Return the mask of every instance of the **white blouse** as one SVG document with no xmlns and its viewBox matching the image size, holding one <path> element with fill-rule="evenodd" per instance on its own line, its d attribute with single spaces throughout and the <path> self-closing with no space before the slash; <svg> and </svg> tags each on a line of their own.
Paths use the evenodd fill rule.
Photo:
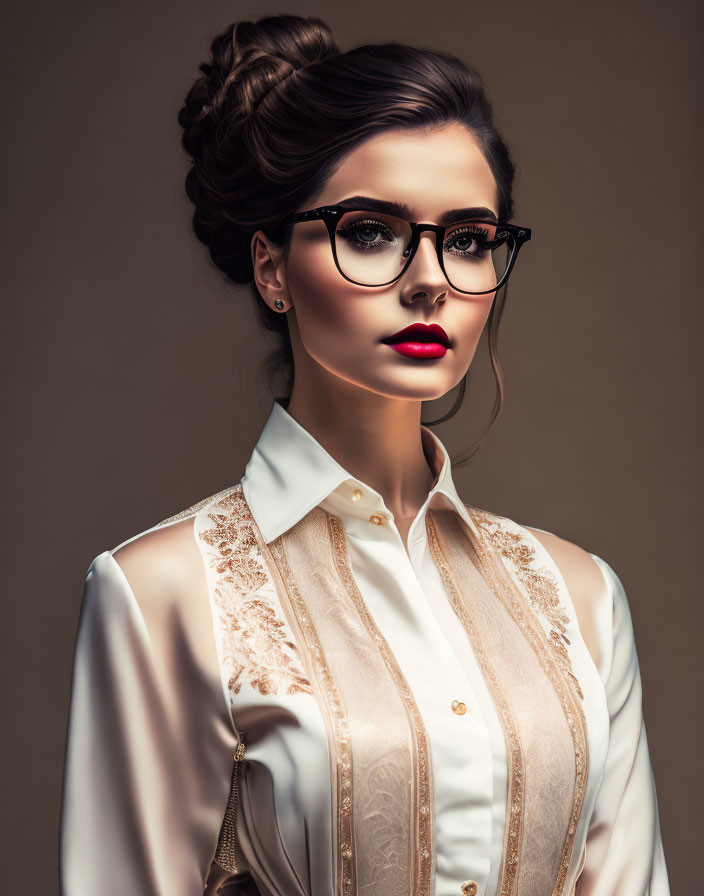
<svg viewBox="0 0 704 896">
<path fill-rule="evenodd" d="M 408 534 L 407 549 L 380 494 L 351 475 L 276 401 L 240 482 L 98 555 L 88 568 L 75 652 L 61 817 L 61 883 L 64 896 L 194 896 L 199 893 L 274 896 L 556 896 L 670 896 L 655 789 L 641 706 L 641 682 L 629 605 L 621 582 L 605 560 L 569 545 L 582 559 L 570 575 L 546 546 L 555 536 L 463 503 L 454 487 L 448 453 L 434 432 L 422 426 L 423 447 L 436 479 Z"/>
</svg>

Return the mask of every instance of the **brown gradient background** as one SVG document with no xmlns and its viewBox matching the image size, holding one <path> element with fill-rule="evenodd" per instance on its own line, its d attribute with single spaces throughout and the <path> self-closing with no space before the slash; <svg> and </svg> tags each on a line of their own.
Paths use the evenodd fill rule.
<svg viewBox="0 0 704 896">
<path fill-rule="evenodd" d="M 504 413 L 472 462 L 455 473 L 465 501 L 554 532 L 606 558 L 623 580 L 632 610 L 644 688 L 644 709 L 673 895 L 700 891 L 702 842 L 701 605 L 701 275 L 701 131 L 695 119 L 699 107 L 701 7 L 697 2 L 488 3 L 318 2 L 281 4 L 153 2 L 11 4 L 2 33 L 3 153 L 2 504 L 5 515 L 2 683 L 4 691 L 2 885 L 4 892 L 57 894 L 58 819 L 74 641 L 85 572 L 94 556 L 200 499 L 238 482 L 272 404 L 257 373 L 269 345 L 258 329 L 246 290 L 229 287 L 211 267 L 191 232 L 176 114 L 214 35 L 232 21 L 283 11 L 319 15 L 330 22 L 342 47 L 390 39 L 424 44 L 459 54 L 481 71 L 518 167 L 516 222 L 534 228 L 513 276 L 499 341 L 508 394 Z M 456 456 L 482 432 L 494 396 L 484 339 L 460 414 L 435 430 Z M 455 395 L 426 408 L 424 419 L 440 416 Z"/>
</svg>

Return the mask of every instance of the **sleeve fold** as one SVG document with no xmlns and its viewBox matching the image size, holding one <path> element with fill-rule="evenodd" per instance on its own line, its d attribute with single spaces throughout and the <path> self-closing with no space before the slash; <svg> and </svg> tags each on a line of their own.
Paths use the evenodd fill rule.
<svg viewBox="0 0 704 896">
<path fill-rule="evenodd" d="M 610 723 L 609 741 L 604 774 L 597 796 L 587 835 L 585 864 L 576 885 L 576 896 L 671 896 L 661 836 L 657 798 L 642 709 L 642 685 L 631 614 L 624 587 L 613 569 L 602 558 L 592 555 L 599 565 L 608 583 L 612 597 L 612 650 L 605 684 Z"/>
<path fill-rule="evenodd" d="M 123 571 L 109 550 L 95 557 L 87 572 L 75 645 L 60 820 L 60 879 L 62 896 L 191 896 L 203 892 L 228 798 L 234 736 L 228 725 L 214 668 L 206 668 L 188 644 L 188 637 L 172 607 L 141 607 Z"/>
</svg>

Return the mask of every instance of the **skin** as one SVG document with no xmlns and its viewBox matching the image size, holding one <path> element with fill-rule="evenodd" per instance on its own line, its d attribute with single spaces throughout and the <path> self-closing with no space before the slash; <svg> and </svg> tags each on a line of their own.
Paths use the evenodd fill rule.
<svg viewBox="0 0 704 896">
<path fill-rule="evenodd" d="M 440 398 L 458 384 L 470 366 L 496 294 L 473 296 L 453 291 L 438 264 L 432 232 L 423 233 L 413 262 L 400 279 L 388 286 L 373 288 L 358 286 L 339 276 L 323 221 L 310 221 L 294 226 L 288 260 L 282 249 L 257 230 L 252 239 L 254 278 L 262 297 L 273 310 L 275 299 L 283 299 L 292 341 L 295 375 L 289 411 L 347 471 L 380 493 L 406 547 L 408 530 L 433 485 L 433 474 L 422 448 L 420 424 L 423 400 Z M 428 131 L 388 131 L 371 138 L 351 151 L 305 208 L 333 204 L 355 194 L 408 203 L 418 222 L 437 223 L 443 211 L 457 207 L 486 206 L 498 216 L 498 195 L 495 180 L 474 136 L 464 125 L 454 124 Z M 380 340 L 415 322 L 440 324 L 450 338 L 451 346 L 443 358 L 419 359 L 402 356 Z"/>
</svg>

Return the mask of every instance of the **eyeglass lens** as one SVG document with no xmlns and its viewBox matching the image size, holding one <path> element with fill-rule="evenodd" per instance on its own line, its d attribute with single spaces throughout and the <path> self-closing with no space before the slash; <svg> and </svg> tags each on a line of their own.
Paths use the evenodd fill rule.
<svg viewBox="0 0 704 896">
<path fill-rule="evenodd" d="M 383 285 L 398 276 L 407 262 L 412 233 L 409 223 L 403 219 L 375 212 L 354 211 L 344 213 L 337 224 L 335 232 L 335 248 L 339 266 L 346 277 L 362 285 L 374 286 Z M 469 220 L 453 224 L 447 228 L 443 243 L 443 259 L 446 275 L 451 285 L 462 292 L 483 293 L 493 290 L 504 274 L 510 259 L 514 240 L 503 234 L 497 241 L 497 225 L 482 221 Z"/>
</svg>

